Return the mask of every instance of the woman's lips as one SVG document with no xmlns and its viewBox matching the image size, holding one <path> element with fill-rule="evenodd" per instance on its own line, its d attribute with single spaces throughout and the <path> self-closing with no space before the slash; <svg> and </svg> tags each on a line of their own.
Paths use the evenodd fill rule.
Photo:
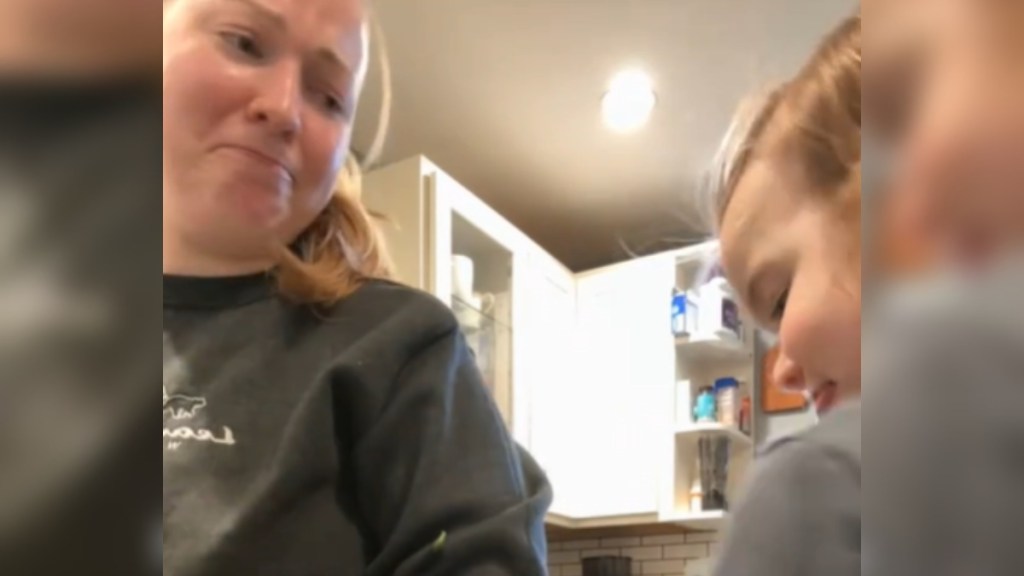
<svg viewBox="0 0 1024 576">
<path fill-rule="evenodd" d="M 248 159 L 264 165 L 278 172 L 292 182 L 295 180 L 293 171 L 286 163 L 271 155 L 255 149 L 241 146 L 226 146 L 225 148 L 248 158 Z"/>
</svg>

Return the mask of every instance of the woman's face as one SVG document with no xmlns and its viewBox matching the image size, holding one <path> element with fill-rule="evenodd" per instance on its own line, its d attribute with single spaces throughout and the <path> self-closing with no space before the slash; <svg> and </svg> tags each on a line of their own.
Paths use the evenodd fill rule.
<svg viewBox="0 0 1024 576">
<path fill-rule="evenodd" d="M 363 12 L 359 0 L 165 0 L 163 35 L 164 164 L 164 229 L 193 250 L 216 253 L 220 258 L 265 259 L 269 246 L 293 242 L 326 206 L 348 151 L 358 96 L 365 73 L 366 41 Z"/>
<path fill-rule="evenodd" d="M 740 181 L 724 215 L 721 232 L 722 257 L 728 278 L 757 322 L 779 336 L 780 356 L 775 369 L 775 381 L 785 387 L 804 391 L 812 398 L 819 413 L 825 413 L 843 399 L 860 395 L 860 226 L 856 216 L 816 198 L 795 163 L 765 158 L 752 163 Z"/>
</svg>

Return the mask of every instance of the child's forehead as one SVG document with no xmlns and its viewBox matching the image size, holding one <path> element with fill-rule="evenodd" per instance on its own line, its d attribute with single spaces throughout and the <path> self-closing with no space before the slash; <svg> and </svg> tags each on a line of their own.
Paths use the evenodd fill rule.
<svg viewBox="0 0 1024 576">
<path fill-rule="evenodd" d="M 738 183 L 732 199 L 724 214 L 721 236 L 723 247 L 722 261 L 724 266 L 735 273 L 738 261 L 745 261 L 755 247 L 774 236 L 775 232 L 785 228 L 800 208 L 799 195 L 806 192 L 803 188 L 803 182 L 793 174 L 792 164 L 777 155 L 769 158 L 759 158 L 752 162 Z"/>
</svg>

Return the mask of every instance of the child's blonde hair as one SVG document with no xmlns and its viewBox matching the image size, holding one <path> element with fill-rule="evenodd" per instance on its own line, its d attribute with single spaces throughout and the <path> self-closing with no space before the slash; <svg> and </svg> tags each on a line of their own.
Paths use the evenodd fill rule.
<svg viewBox="0 0 1024 576">
<path fill-rule="evenodd" d="M 795 159 L 802 169 L 810 185 L 824 197 L 836 200 L 844 213 L 859 223 L 860 205 L 861 75 L 860 12 L 847 19 L 823 39 L 809 61 L 794 78 L 759 97 L 744 103 L 734 118 L 709 174 L 707 196 L 711 203 L 711 217 L 716 229 L 720 226 L 737 185 L 753 161 L 766 150 Z"/>
</svg>

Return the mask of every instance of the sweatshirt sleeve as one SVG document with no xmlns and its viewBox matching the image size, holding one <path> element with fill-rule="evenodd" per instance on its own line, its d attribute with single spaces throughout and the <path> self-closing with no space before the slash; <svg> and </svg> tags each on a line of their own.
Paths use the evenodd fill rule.
<svg viewBox="0 0 1024 576">
<path fill-rule="evenodd" d="M 546 553 L 544 518 L 552 498 L 551 486 L 534 460 L 515 444 L 487 390 L 461 332 L 455 326 L 412 355 L 394 383 L 379 415 L 354 447 L 357 493 L 363 519 L 376 541 L 377 553 L 368 558 L 367 576 L 545 575 Z"/>
<path fill-rule="evenodd" d="M 732 516 L 714 576 L 853 576 L 861 574 L 860 559 L 859 480 L 841 458 L 814 444 L 795 440 L 770 453 L 761 461 L 745 496 Z"/>
</svg>

